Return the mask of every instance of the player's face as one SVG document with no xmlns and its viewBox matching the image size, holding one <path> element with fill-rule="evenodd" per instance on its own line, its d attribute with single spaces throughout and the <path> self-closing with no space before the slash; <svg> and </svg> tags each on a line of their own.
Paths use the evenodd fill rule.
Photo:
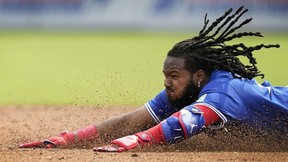
<svg viewBox="0 0 288 162">
<path fill-rule="evenodd" d="M 191 104 L 191 102 L 196 100 L 198 96 L 199 92 L 199 88 L 198 88 L 193 80 L 193 74 L 189 74 L 191 73 L 186 69 L 185 68 L 185 59 L 176 57 L 167 56 L 167 57 L 164 63 L 163 70 L 165 77 L 164 85 L 166 89 L 166 93 L 170 101 L 176 103 L 185 102 L 185 104 L 188 100 Z"/>
</svg>

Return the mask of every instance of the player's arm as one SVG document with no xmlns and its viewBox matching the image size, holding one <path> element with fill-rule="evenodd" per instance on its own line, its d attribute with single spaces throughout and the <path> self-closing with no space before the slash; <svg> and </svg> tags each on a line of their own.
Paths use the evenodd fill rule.
<svg viewBox="0 0 288 162">
<path fill-rule="evenodd" d="M 205 127 L 212 125 L 221 120 L 220 115 L 209 107 L 204 105 L 195 104 L 186 107 L 170 116 L 165 120 L 153 127 L 145 131 L 113 140 L 109 145 L 102 147 L 95 147 L 93 151 L 98 151 L 119 152 L 126 151 L 132 149 L 136 147 L 141 147 L 145 145 L 162 144 L 172 144 L 189 138 L 197 134 Z"/>
<path fill-rule="evenodd" d="M 144 105 L 139 108 L 131 112 L 130 112 L 114 117 L 108 119 L 100 122 L 96 124 L 97 129 L 99 133 L 99 135 L 107 137 L 106 136 L 106 135 L 111 136 L 111 134 L 113 139 L 124 136 L 125 135 L 133 133 L 138 132 L 141 130 L 145 130 L 157 124 L 156 123 Z"/>
<path fill-rule="evenodd" d="M 37 147 L 43 148 L 66 147 L 70 145 L 93 140 L 94 142 L 98 138 L 105 137 L 106 140 L 111 140 L 128 134 L 132 134 L 139 131 L 144 130 L 156 124 L 151 116 L 147 110 L 145 106 L 141 106 L 141 107 L 131 112 L 125 113 L 121 115 L 109 118 L 109 119 L 99 122 L 97 124 L 82 128 L 75 131 L 67 132 L 63 132 L 58 136 L 48 138 L 42 141 L 38 141 L 20 144 L 19 147 L 22 148 L 28 148 Z M 106 139 L 110 137 L 112 139 Z"/>
</svg>

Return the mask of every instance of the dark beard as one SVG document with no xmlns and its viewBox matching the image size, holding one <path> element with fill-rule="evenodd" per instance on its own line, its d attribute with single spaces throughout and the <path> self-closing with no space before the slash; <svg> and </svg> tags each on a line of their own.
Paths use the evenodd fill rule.
<svg viewBox="0 0 288 162">
<path fill-rule="evenodd" d="M 200 88 L 199 88 L 196 86 L 195 86 L 190 82 L 186 87 L 182 93 L 182 97 L 178 99 L 174 100 L 170 100 L 169 98 L 169 100 L 173 107 L 178 108 L 176 109 L 181 109 L 191 104 L 197 100 L 200 92 Z"/>
</svg>

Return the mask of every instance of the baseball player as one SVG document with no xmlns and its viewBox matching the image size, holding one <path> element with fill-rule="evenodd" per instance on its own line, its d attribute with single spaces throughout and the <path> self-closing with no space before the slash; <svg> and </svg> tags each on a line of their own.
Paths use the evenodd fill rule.
<svg viewBox="0 0 288 162">
<path fill-rule="evenodd" d="M 200 31 L 198 36 L 176 43 L 168 53 L 163 66 L 163 73 L 165 77 L 164 83 L 165 89 L 158 94 L 144 105 L 134 111 L 111 118 L 90 126 L 71 132 L 63 132 L 58 136 L 39 141 L 20 144 L 20 148 L 42 147 L 45 148 L 66 147 L 76 143 L 95 140 L 113 135 L 116 139 L 106 146 L 98 147 L 94 147 L 94 151 L 120 152 L 132 149 L 151 145 L 168 144 L 172 144 L 189 138 L 198 134 L 206 129 L 220 129 L 230 125 L 244 124 L 250 126 L 254 131 L 261 130 L 276 131 L 287 134 L 288 130 L 288 87 L 274 87 L 267 81 L 259 85 L 254 78 L 259 76 L 264 78 L 264 75 L 258 70 L 256 61 L 252 53 L 257 50 L 265 48 L 280 48 L 278 44 L 247 46 L 244 43 L 234 44 L 229 43 L 229 41 L 248 36 L 253 37 L 262 37 L 261 33 L 257 32 L 244 32 L 234 33 L 236 30 L 249 23 L 253 18 L 247 19 L 239 23 L 239 19 L 249 10 L 241 7 L 234 12 L 232 9 L 227 10 L 224 15 L 215 20 L 209 27 L 206 14 L 203 29 Z M 244 64 L 239 58 L 239 56 L 248 60 L 248 64 Z"/>
</svg>

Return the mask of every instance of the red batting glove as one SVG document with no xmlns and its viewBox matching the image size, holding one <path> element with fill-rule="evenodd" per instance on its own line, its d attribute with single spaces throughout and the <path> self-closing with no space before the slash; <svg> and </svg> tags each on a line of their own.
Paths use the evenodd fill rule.
<svg viewBox="0 0 288 162">
<path fill-rule="evenodd" d="M 69 144 L 74 142 L 75 140 L 75 136 L 73 132 L 62 132 L 59 136 L 55 137 L 53 137 L 46 139 L 43 141 L 37 141 L 33 142 L 25 143 L 19 145 L 19 148 L 50 148 L 63 147 L 68 145 Z"/>
<path fill-rule="evenodd" d="M 73 132 L 62 132 L 59 136 L 53 137 L 46 139 L 43 141 L 37 141 L 28 143 L 24 143 L 19 145 L 19 148 L 49 148 L 64 147 L 73 143 L 77 142 L 81 142 L 90 140 L 95 138 L 99 136 L 96 128 L 95 125 L 90 125 L 90 126 L 80 129 L 77 130 Z"/>
<path fill-rule="evenodd" d="M 131 135 L 116 139 L 117 140 L 114 140 L 108 145 L 101 147 L 96 147 L 92 150 L 94 151 L 99 152 L 121 152 L 130 150 L 135 148 L 138 147 L 138 148 L 148 144 L 153 144 L 152 137 L 149 132 L 145 131 L 145 132 L 138 133 L 134 135 Z"/>
</svg>

